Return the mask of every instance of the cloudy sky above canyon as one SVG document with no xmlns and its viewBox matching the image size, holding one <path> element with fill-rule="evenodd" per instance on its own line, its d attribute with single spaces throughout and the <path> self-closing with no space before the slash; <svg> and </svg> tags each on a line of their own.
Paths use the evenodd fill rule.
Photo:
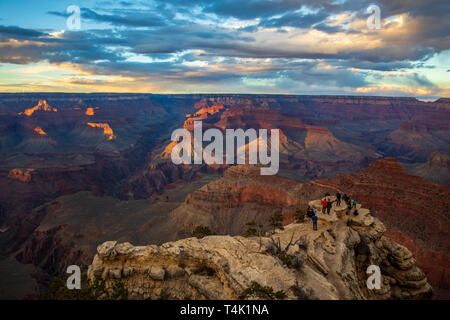
<svg viewBox="0 0 450 320">
<path fill-rule="evenodd" d="M 320 0 L 219 0 L 87 1 L 28 1 L 0 1 L 0 92 L 62 91 L 67 92 L 83 92 L 224 93 L 344 94 L 367 95 L 410 96 L 426 99 L 450 96 L 450 1 L 394 0 L 381 1 L 341 0 L 326 1 Z M 81 8 L 81 30 L 68 30 L 66 22 L 69 15 L 66 10 L 71 4 Z M 368 29 L 366 22 L 369 14 L 365 11 L 373 3 L 381 8 L 381 29 Z"/>
</svg>

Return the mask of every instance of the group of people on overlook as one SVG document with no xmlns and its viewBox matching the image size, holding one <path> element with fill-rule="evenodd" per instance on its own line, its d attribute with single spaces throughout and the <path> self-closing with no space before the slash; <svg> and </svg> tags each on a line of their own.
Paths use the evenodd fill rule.
<svg viewBox="0 0 450 320">
<path fill-rule="evenodd" d="M 351 199 L 347 194 L 342 195 L 338 192 L 336 195 L 336 200 L 331 200 L 330 193 L 326 193 L 324 197 L 321 202 L 322 208 L 322 213 L 330 215 L 331 208 L 333 203 L 336 202 L 336 206 L 341 206 L 341 199 L 346 203 L 347 207 L 346 215 L 349 215 L 352 209 L 354 209 L 353 214 L 355 216 L 359 215 L 357 208 L 357 202 L 355 199 Z M 317 224 L 318 218 L 316 214 L 318 209 L 308 206 L 307 212 L 307 216 L 312 219 L 313 225 L 313 230 L 317 230 Z"/>
</svg>

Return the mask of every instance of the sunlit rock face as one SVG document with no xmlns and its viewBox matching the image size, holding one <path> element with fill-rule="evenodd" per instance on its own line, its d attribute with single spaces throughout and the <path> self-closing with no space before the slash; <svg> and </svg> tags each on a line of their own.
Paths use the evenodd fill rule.
<svg viewBox="0 0 450 320">
<path fill-rule="evenodd" d="M 32 108 L 26 109 L 24 112 L 20 112 L 19 115 L 23 115 L 30 116 L 37 111 L 52 112 L 58 112 L 58 109 L 53 107 L 49 106 L 46 100 L 39 100 L 38 104 Z"/>
<path fill-rule="evenodd" d="M 200 121 L 206 119 L 210 115 L 216 114 L 217 113 L 224 109 L 224 105 L 211 105 L 213 106 L 208 106 L 202 107 L 195 113 L 193 115 L 191 114 L 186 115 L 187 118 L 184 123 L 183 128 L 192 131 L 194 128 L 194 121 Z"/>
<path fill-rule="evenodd" d="M 86 109 L 85 113 L 86 115 L 91 116 L 95 114 L 94 108 L 90 107 Z"/>
<path fill-rule="evenodd" d="M 103 132 L 104 134 L 107 138 L 107 140 L 112 140 L 116 139 L 116 137 L 111 127 L 106 123 L 92 123 L 88 122 L 87 125 L 94 128 L 99 128 L 103 129 Z"/>
<path fill-rule="evenodd" d="M 19 181 L 22 182 L 27 183 L 31 181 L 31 172 L 34 170 L 32 169 L 11 169 L 8 174 L 8 178 L 14 179 Z"/>
<path fill-rule="evenodd" d="M 38 134 L 38 135 L 47 136 L 47 134 L 42 128 L 38 127 L 36 127 L 35 129 L 34 127 L 34 132 Z"/>
<path fill-rule="evenodd" d="M 292 170 L 299 166 L 309 166 L 306 161 L 314 161 L 315 163 L 305 175 L 319 175 L 326 171 L 344 171 L 351 167 L 360 168 L 367 162 L 382 157 L 372 147 L 360 146 L 346 142 L 336 137 L 331 130 L 321 125 L 312 125 L 305 123 L 302 118 L 285 116 L 278 110 L 270 109 L 267 102 L 258 104 L 254 101 L 242 99 L 238 101 L 229 100 L 227 105 L 221 104 L 222 99 L 203 101 L 194 105 L 200 109 L 194 114 L 187 114 L 183 127 L 192 133 L 195 121 L 201 121 L 203 131 L 212 128 L 220 129 L 225 135 L 226 129 L 241 129 L 245 130 L 254 129 L 258 133 L 258 129 L 278 129 L 280 138 L 279 143 L 280 160 L 282 169 Z M 177 145 L 176 141 L 168 142 L 158 157 L 164 159 L 170 159 L 173 148 Z M 259 144 L 257 140 L 247 141 L 243 148 L 248 156 L 249 147 Z M 191 144 L 195 143 L 191 138 Z M 271 146 L 267 146 L 270 151 Z"/>
</svg>

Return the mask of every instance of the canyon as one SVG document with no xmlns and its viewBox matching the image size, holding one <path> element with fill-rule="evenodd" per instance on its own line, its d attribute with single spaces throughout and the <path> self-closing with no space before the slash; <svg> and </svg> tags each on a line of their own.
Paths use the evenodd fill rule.
<svg viewBox="0 0 450 320">
<path fill-rule="evenodd" d="M 38 291 L 45 287 L 51 277 L 63 274 L 69 264 L 89 265 L 96 254 L 96 247 L 106 241 L 130 242 L 140 246 L 190 238 L 194 226 L 205 224 L 220 235 L 240 236 L 245 231 L 247 222 L 265 223 L 274 212 L 281 211 L 286 225 L 293 222 L 296 208 L 306 208 L 311 199 L 317 199 L 326 192 L 334 193 L 338 190 L 351 195 L 369 209 L 388 228 L 384 236 L 409 248 L 432 285 L 448 289 L 449 167 L 449 99 L 442 98 L 434 102 L 424 102 L 411 98 L 323 96 L 252 95 L 64 94 L 44 93 L 40 94 L 0 94 L 0 263 L 14 259 L 27 266 L 33 266 Z M 264 178 L 256 174 L 253 166 L 201 165 L 174 165 L 167 156 L 171 149 L 170 134 L 176 127 L 191 130 L 195 119 L 202 120 L 204 129 L 251 128 L 280 129 L 280 170 L 277 176 Z"/>
</svg>

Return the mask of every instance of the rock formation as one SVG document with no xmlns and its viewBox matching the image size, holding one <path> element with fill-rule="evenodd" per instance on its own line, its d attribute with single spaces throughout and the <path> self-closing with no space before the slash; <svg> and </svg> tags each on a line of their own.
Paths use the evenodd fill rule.
<svg viewBox="0 0 450 320">
<path fill-rule="evenodd" d="M 42 128 L 38 127 L 35 127 L 33 131 L 39 135 L 47 136 L 47 134 Z"/>
<path fill-rule="evenodd" d="M 31 108 L 27 109 L 24 112 L 20 112 L 19 115 L 23 115 L 30 116 L 35 112 L 37 111 L 52 112 L 58 112 L 57 108 L 54 108 L 48 105 L 46 100 L 42 100 L 39 100 L 38 104 L 35 106 Z"/>
<path fill-rule="evenodd" d="M 410 172 L 414 174 L 436 183 L 445 184 L 450 184 L 450 152 L 440 151 L 431 153 L 428 158 L 427 162 L 419 164 L 405 164 L 405 168 Z"/>
<path fill-rule="evenodd" d="M 421 299 L 431 296 L 432 290 L 423 272 L 417 267 L 410 251 L 383 236 L 385 226 L 367 210 L 359 207 L 360 215 L 345 215 L 346 206 L 337 207 L 334 203 L 330 216 L 319 213 L 319 228 L 314 232 L 310 221 L 290 224 L 269 237 L 209 236 L 201 239 L 191 238 L 165 243 L 160 246 L 153 245 L 136 247 L 128 243 L 106 242 L 99 246 L 95 257 L 88 270 L 89 280 L 103 279 L 108 289 L 121 282 L 131 299 L 218 299 L 261 298 L 256 295 L 244 296 L 245 290 L 255 283 L 284 293 L 286 299 Z M 376 265 L 380 267 L 382 277 L 379 289 L 368 290 L 366 283 L 367 277 L 366 270 L 369 265 Z M 314 207 L 320 200 L 309 203 Z"/>
<path fill-rule="evenodd" d="M 107 140 L 112 140 L 116 139 L 116 136 L 114 134 L 112 129 L 109 124 L 105 123 L 94 123 L 88 122 L 87 125 L 94 128 L 99 128 L 103 129 L 103 132 L 104 134 L 107 138 Z"/>
<path fill-rule="evenodd" d="M 19 181 L 22 182 L 27 183 L 31 181 L 31 172 L 34 170 L 30 169 L 11 169 L 8 174 L 8 178 L 14 179 Z"/>
<path fill-rule="evenodd" d="M 450 289 L 450 276 L 448 266 L 450 262 L 450 223 L 448 214 L 450 206 L 450 186 L 432 183 L 419 177 L 408 173 L 399 162 L 392 158 L 386 158 L 372 164 L 369 168 L 356 173 L 343 175 L 339 174 L 335 178 L 315 181 L 313 183 L 346 193 L 369 208 L 387 227 L 389 237 L 406 246 L 417 258 L 418 264 L 424 271 L 433 285 Z"/>
<path fill-rule="evenodd" d="M 307 207 L 308 199 L 320 196 L 327 189 L 309 184 L 303 184 L 290 180 L 273 176 L 260 176 L 260 167 L 247 165 L 229 167 L 224 173 L 223 177 L 206 185 L 187 196 L 183 204 L 170 213 L 166 225 L 168 232 L 175 230 L 184 230 L 179 236 L 189 236 L 196 225 L 206 225 L 219 234 L 228 234 L 235 235 L 242 234 L 246 228 L 246 223 L 253 221 L 266 224 L 269 217 L 279 210 L 283 215 L 286 223 L 292 223 L 295 209 Z"/>
<path fill-rule="evenodd" d="M 95 114 L 94 108 L 90 107 L 88 107 L 85 112 L 85 115 L 92 116 Z"/>
<path fill-rule="evenodd" d="M 281 169 L 289 170 L 295 176 L 305 178 L 313 178 L 337 172 L 350 171 L 361 168 L 376 159 L 382 157 L 372 147 L 360 146 L 340 140 L 327 128 L 321 125 L 311 125 L 306 123 L 298 117 L 289 117 L 284 115 L 278 110 L 269 108 L 268 103 L 261 103 L 248 99 L 238 99 L 225 105 L 221 99 L 204 101 L 195 105 L 200 108 L 196 113 L 187 115 L 182 128 L 193 131 L 194 121 L 201 121 L 203 129 L 215 128 L 225 132 L 226 129 L 256 129 L 278 129 L 280 138 L 279 152 Z M 176 140 L 166 144 L 162 151 L 153 158 L 155 162 L 164 159 L 170 160 L 172 150 L 177 144 Z M 258 145 L 258 139 L 246 142 L 244 149 L 248 155 L 249 145 Z M 272 149 L 269 143 L 268 150 Z"/>
</svg>

